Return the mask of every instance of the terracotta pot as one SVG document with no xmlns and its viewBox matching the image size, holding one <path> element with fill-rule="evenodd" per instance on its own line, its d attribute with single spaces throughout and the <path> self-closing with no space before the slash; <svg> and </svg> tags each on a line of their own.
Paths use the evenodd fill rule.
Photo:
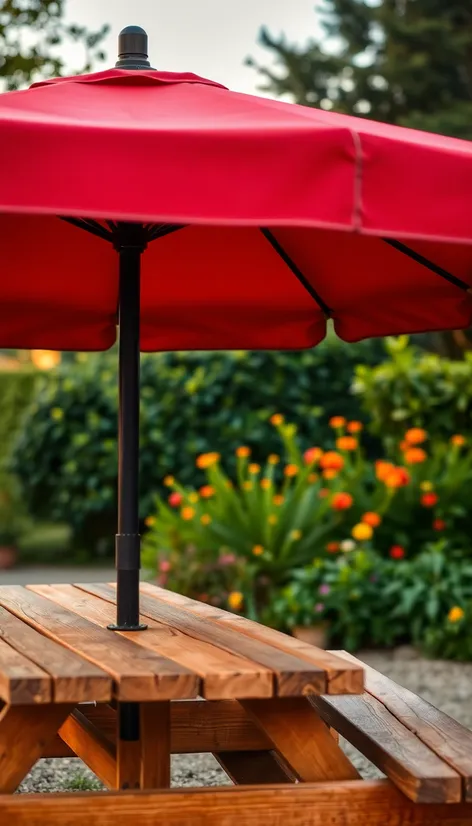
<svg viewBox="0 0 472 826">
<path fill-rule="evenodd" d="M 312 626 L 300 626 L 296 627 L 291 631 L 294 637 L 313 646 L 324 649 L 327 647 L 328 639 L 328 623 L 319 623 L 318 625 Z"/>
<path fill-rule="evenodd" d="M 17 560 L 17 549 L 12 546 L 6 546 L 0 545 L 0 570 L 10 569 L 14 566 Z"/>
</svg>

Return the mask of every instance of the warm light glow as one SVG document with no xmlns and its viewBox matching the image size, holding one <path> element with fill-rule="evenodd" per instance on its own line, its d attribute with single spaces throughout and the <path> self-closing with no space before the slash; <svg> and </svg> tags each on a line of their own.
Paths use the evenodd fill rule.
<svg viewBox="0 0 472 826">
<path fill-rule="evenodd" d="M 53 368 L 60 364 L 61 360 L 61 355 L 58 351 L 46 350 L 31 350 L 31 361 L 39 370 L 48 370 Z"/>
</svg>

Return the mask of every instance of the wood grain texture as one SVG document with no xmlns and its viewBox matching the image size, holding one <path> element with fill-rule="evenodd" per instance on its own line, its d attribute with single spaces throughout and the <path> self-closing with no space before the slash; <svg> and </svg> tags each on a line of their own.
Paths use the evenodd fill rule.
<svg viewBox="0 0 472 826">
<path fill-rule="evenodd" d="M 259 697 L 272 696 L 273 680 L 272 672 L 257 665 L 242 657 L 224 651 L 208 643 L 190 637 L 175 628 L 143 617 L 142 621 L 147 623 L 149 629 L 143 634 L 120 632 L 121 636 L 128 638 L 132 641 L 191 670 L 201 678 L 200 694 L 208 700 L 254 696 Z M 113 604 L 116 595 L 104 585 L 89 585 L 86 591 L 67 584 L 52 586 L 35 586 L 33 590 L 87 619 L 102 626 L 115 621 L 116 609 Z"/>
<path fill-rule="evenodd" d="M 5 706 L 0 713 L 0 793 L 9 793 L 14 792 L 31 768 L 41 756 L 48 742 L 54 738 L 59 728 L 72 709 L 69 705 L 54 704 L 47 706 Z"/>
<path fill-rule="evenodd" d="M 365 670 L 366 691 L 384 705 L 387 710 L 407 729 L 411 731 L 417 738 L 463 777 L 465 799 L 472 802 L 472 732 L 452 718 L 409 690 L 402 687 L 370 667 L 362 663 Z M 360 661 L 345 652 L 337 653 L 355 663 Z"/>
<path fill-rule="evenodd" d="M 0 822 L 17 826 L 82 826 L 89 822 L 95 826 L 204 826 L 325 826 L 428 826 L 472 826 L 472 804 L 428 805 L 414 804 L 386 781 L 353 781 L 345 783 L 304 784 L 262 787 L 232 787 L 228 788 L 168 791 L 149 793 L 116 793 L 24 795 L 0 795 Z"/>
<path fill-rule="evenodd" d="M 328 728 L 311 706 L 306 698 L 275 698 L 271 700 L 242 700 L 240 703 L 249 716 L 256 722 L 272 742 L 274 748 L 293 771 L 299 780 L 308 782 L 332 780 L 355 780 L 360 775 L 331 735 Z"/>
<path fill-rule="evenodd" d="M 52 696 L 51 679 L 49 675 L 13 648 L 7 643 L 0 639 L 0 698 L 5 702 L 11 705 L 21 705 L 45 703 L 51 702 Z"/>
<path fill-rule="evenodd" d="M 76 614 L 33 592 L 20 586 L 5 586 L 0 589 L 0 604 L 52 639 L 79 654 L 105 671 L 113 678 L 116 694 L 121 700 L 144 701 L 197 696 L 199 683 L 198 676 L 179 665 L 155 654 L 152 658 L 147 651 L 135 643 L 81 618 Z"/>
<path fill-rule="evenodd" d="M 347 663 L 345 658 L 338 657 L 335 652 L 324 651 L 280 632 L 240 616 L 189 598 L 144 582 L 141 586 L 141 592 L 154 598 L 188 610 L 200 617 L 211 620 L 226 628 L 230 628 L 253 639 L 270 645 L 280 650 L 293 655 L 325 671 L 327 682 L 325 694 L 361 694 L 364 688 L 363 665 L 359 661 Z"/>
<path fill-rule="evenodd" d="M 324 670 L 310 664 L 291 654 L 241 634 L 230 628 L 224 628 L 210 620 L 201 617 L 187 610 L 148 596 L 142 593 L 140 603 L 143 616 L 166 624 L 189 636 L 211 644 L 226 651 L 239 655 L 273 671 L 276 693 L 281 696 L 299 696 L 310 693 L 323 693 L 326 688 L 326 676 Z M 76 585 L 87 590 L 92 586 L 84 585 Z"/>
<path fill-rule="evenodd" d="M 116 789 L 116 757 L 115 748 L 105 735 L 91 723 L 83 713 L 76 709 L 65 721 L 59 731 L 59 736 L 70 748 L 74 754 L 81 759 L 108 788 Z"/>
<path fill-rule="evenodd" d="M 162 702 L 160 703 L 142 703 L 140 707 L 141 751 L 141 765 L 140 788 L 144 790 L 169 788 L 171 779 L 171 702 Z"/>
<path fill-rule="evenodd" d="M 283 762 L 275 751 L 259 751 L 255 752 L 224 752 L 214 755 L 222 768 L 235 785 L 251 785 L 287 783 L 294 783 L 296 779 L 294 774 Z"/>
<path fill-rule="evenodd" d="M 236 701 L 172 701 L 171 706 L 171 753 L 185 753 L 252 751 L 269 751 L 272 746 L 271 741 L 248 717 L 244 710 Z M 81 711 L 113 744 L 116 739 L 116 711 L 109 706 L 103 704 L 95 706 L 81 706 Z M 71 756 L 70 749 L 57 737 L 42 754 L 46 757 Z"/>
<path fill-rule="evenodd" d="M 439 758 L 409 731 L 374 698 L 367 693 L 362 696 L 314 697 L 309 700 L 325 721 L 334 727 L 386 775 L 411 801 L 426 803 L 441 803 L 460 802 L 462 795 L 462 783 L 459 774 Z"/>
<path fill-rule="evenodd" d="M 90 701 L 105 702 L 111 698 L 112 682 L 109 675 L 86 660 L 36 630 L 0 605 L 0 637 L 20 654 L 49 675 L 53 702 L 63 703 L 69 702 L 74 703 Z M 6 589 L 0 587 L 0 594 Z"/>
</svg>

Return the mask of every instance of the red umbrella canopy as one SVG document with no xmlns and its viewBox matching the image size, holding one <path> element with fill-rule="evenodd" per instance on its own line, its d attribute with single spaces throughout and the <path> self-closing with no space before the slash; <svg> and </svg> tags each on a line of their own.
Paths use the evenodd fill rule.
<svg viewBox="0 0 472 826">
<path fill-rule="evenodd" d="M 348 341 L 387 334 L 465 327 L 472 323 L 472 301 L 466 290 L 472 283 L 472 145 L 466 142 L 237 93 L 195 75 L 117 69 L 34 84 L 29 90 L 0 94 L 1 173 L 0 200 L 0 347 L 97 350 L 109 348 L 115 341 L 118 299 L 118 259 L 114 246 L 119 222 L 143 222 L 148 244 L 142 256 L 141 343 L 142 350 L 262 348 L 302 348 L 316 345 L 325 335 L 327 317 L 332 317 L 338 336 Z M 88 233 L 72 222 L 74 218 L 87 219 Z"/>
</svg>

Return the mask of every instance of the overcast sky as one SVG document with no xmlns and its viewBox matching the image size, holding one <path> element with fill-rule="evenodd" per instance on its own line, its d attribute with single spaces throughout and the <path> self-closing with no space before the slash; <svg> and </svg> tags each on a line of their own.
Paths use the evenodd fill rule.
<svg viewBox="0 0 472 826">
<path fill-rule="evenodd" d="M 106 41 L 107 65 L 113 65 L 116 59 L 117 34 L 126 25 L 139 25 L 146 29 L 149 36 L 151 64 L 158 69 L 173 71 L 190 71 L 221 82 L 234 90 L 256 94 L 259 81 L 255 71 L 244 65 L 245 56 L 250 55 L 267 63 L 271 56 L 257 45 L 257 36 L 261 25 L 266 25 L 273 34 L 285 33 L 292 42 L 302 43 L 320 34 L 314 0 L 211 0 L 67 0 L 67 20 L 96 28 L 107 22 L 111 25 L 111 32 Z M 69 58 L 73 61 L 72 51 Z"/>
</svg>

